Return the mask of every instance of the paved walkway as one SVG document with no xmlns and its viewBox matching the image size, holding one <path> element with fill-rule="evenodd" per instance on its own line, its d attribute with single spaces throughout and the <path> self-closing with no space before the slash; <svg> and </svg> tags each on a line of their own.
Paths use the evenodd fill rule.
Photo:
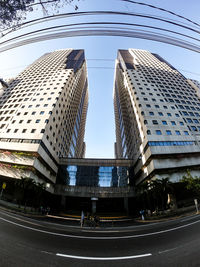
<svg viewBox="0 0 200 267">
<path fill-rule="evenodd" d="M 35 211 L 33 208 L 29 207 L 20 206 L 16 204 L 2 200 L 0 200 L 0 208 L 7 211 L 19 214 L 24 216 L 51 222 L 58 223 L 74 227 L 80 227 L 80 215 L 73 215 L 64 213 L 56 214 L 51 214 L 45 215 L 38 211 Z M 112 227 L 129 227 L 135 225 L 139 225 L 165 221 L 173 220 L 178 218 L 196 214 L 195 207 L 192 206 L 185 210 L 178 210 L 177 213 L 171 216 L 164 217 L 160 216 L 154 216 L 147 218 L 143 221 L 140 217 L 136 218 L 125 216 L 100 216 L 100 222 L 99 226 L 103 228 Z M 91 227 L 91 222 L 85 221 L 84 227 Z"/>
</svg>

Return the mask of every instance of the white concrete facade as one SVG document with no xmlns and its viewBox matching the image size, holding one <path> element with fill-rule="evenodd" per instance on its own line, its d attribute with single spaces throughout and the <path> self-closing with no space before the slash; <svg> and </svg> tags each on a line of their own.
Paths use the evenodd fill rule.
<svg viewBox="0 0 200 267">
<path fill-rule="evenodd" d="M 58 157 L 83 157 L 85 149 L 84 137 L 85 125 L 88 103 L 88 92 L 87 73 L 85 59 L 83 50 L 64 49 L 45 54 L 28 67 L 11 82 L 9 83 L 9 87 L 3 90 L 0 100 L 0 163 L 4 165 L 0 169 L 0 175 L 4 177 L 20 178 L 26 176 L 51 184 L 52 188 L 56 181 L 56 175 L 58 167 Z M 25 152 L 22 157 L 16 152 Z M 21 167 L 28 166 L 29 168 Z"/>
<path fill-rule="evenodd" d="M 119 50 L 116 64 L 114 90 L 114 99 L 116 130 L 116 142 L 115 146 L 116 158 L 127 158 L 135 160 L 135 166 L 136 184 L 146 179 L 158 177 L 170 177 L 177 181 L 181 179 L 187 168 L 190 169 L 200 176 L 200 100 L 197 86 L 191 83 L 171 65 L 158 55 L 149 52 L 144 50 L 130 49 L 128 50 Z"/>
</svg>

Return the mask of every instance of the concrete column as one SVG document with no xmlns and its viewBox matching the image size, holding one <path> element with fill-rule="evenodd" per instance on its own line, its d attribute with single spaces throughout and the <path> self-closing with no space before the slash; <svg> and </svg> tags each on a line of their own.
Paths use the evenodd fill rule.
<svg viewBox="0 0 200 267">
<path fill-rule="evenodd" d="M 66 197 L 65 196 L 61 196 L 61 208 L 64 209 L 65 209 L 66 205 Z"/>
<path fill-rule="evenodd" d="M 176 209 L 177 211 L 177 207 L 176 196 L 173 194 L 168 194 L 168 199 L 167 203 L 170 205 L 170 209 L 175 211 Z"/>
<path fill-rule="evenodd" d="M 96 212 L 96 200 L 92 200 L 92 214 L 95 214 Z"/>
<path fill-rule="evenodd" d="M 92 214 L 95 214 L 96 212 L 96 201 L 99 199 L 95 197 L 93 197 L 91 198 L 92 204 Z"/>
<path fill-rule="evenodd" d="M 128 201 L 128 197 L 125 197 L 124 200 L 124 208 L 127 214 L 129 213 Z"/>
</svg>

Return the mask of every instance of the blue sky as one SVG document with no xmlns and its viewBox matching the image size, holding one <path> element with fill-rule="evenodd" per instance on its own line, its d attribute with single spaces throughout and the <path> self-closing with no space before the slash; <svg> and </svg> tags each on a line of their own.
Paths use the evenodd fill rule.
<svg viewBox="0 0 200 267">
<path fill-rule="evenodd" d="M 94 36 L 92 37 L 74 37 L 45 41 L 9 50 L 0 54 L 0 77 L 14 77 L 28 65 L 44 53 L 58 49 L 72 48 L 77 49 L 84 49 L 87 61 L 89 85 L 89 105 L 86 126 L 85 140 L 86 142 L 86 157 L 103 158 L 114 158 L 114 153 L 115 129 L 114 118 L 113 97 L 112 99 L 113 89 L 114 67 L 118 49 L 126 49 L 131 48 L 144 49 L 160 55 L 185 75 L 186 77 L 200 80 L 200 54 L 181 48 L 153 41 L 133 38 L 121 37 L 108 37 Z M 78 2 L 79 6 L 79 11 L 100 10 L 110 10 L 142 13 L 155 15 L 178 20 L 183 23 L 184 21 L 169 14 L 154 10 L 148 7 L 143 7 L 126 3 L 119 0 L 100 1 L 94 0 L 82 0 Z M 166 1 L 162 0 L 149 0 L 148 3 L 167 9 L 187 17 L 199 23 L 200 23 L 199 10 L 200 12 L 200 4 L 199 0 L 170 0 Z M 57 25 L 63 23 L 73 23 L 91 21 L 102 21 L 104 20 L 124 22 L 138 23 L 167 28 L 173 30 L 178 31 L 179 29 L 161 22 L 138 18 L 133 17 L 125 18 L 121 16 L 103 16 L 99 17 L 90 17 L 66 19 L 58 20 L 41 25 L 44 26 Z M 62 12 L 74 12 L 73 8 L 68 6 Z M 40 16 L 39 12 L 35 12 L 28 17 L 31 18 Z M 198 34 L 190 34 L 198 38 Z M 180 31 L 189 34 L 189 32 L 184 30 Z M 30 29 L 37 29 L 39 25 Z M 191 71 L 190 73 L 181 70 Z M 27 31 L 26 28 L 22 33 Z M 106 59 L 107 61 L 101 60 Z"/>
</svg>

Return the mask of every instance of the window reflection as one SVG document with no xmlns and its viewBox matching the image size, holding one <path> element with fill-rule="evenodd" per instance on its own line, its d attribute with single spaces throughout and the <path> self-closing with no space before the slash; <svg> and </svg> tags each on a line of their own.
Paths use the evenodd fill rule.
<svg viewBox="0 0 200 267">
<path fill-rule="evenodd" d="M 128 167 L 112 166 L 76 166 L 72 165 L 68 166 L 63 166 L 63 165 L 59 167 L 59 170 L 57 179 L 57 183 L 66 185 L 75 186 L 101 187 L 122 187 L 127 186 L 129 185 L 129 181 L 132 180 L 129 176 L 132 170 Z"/>
</svg>

